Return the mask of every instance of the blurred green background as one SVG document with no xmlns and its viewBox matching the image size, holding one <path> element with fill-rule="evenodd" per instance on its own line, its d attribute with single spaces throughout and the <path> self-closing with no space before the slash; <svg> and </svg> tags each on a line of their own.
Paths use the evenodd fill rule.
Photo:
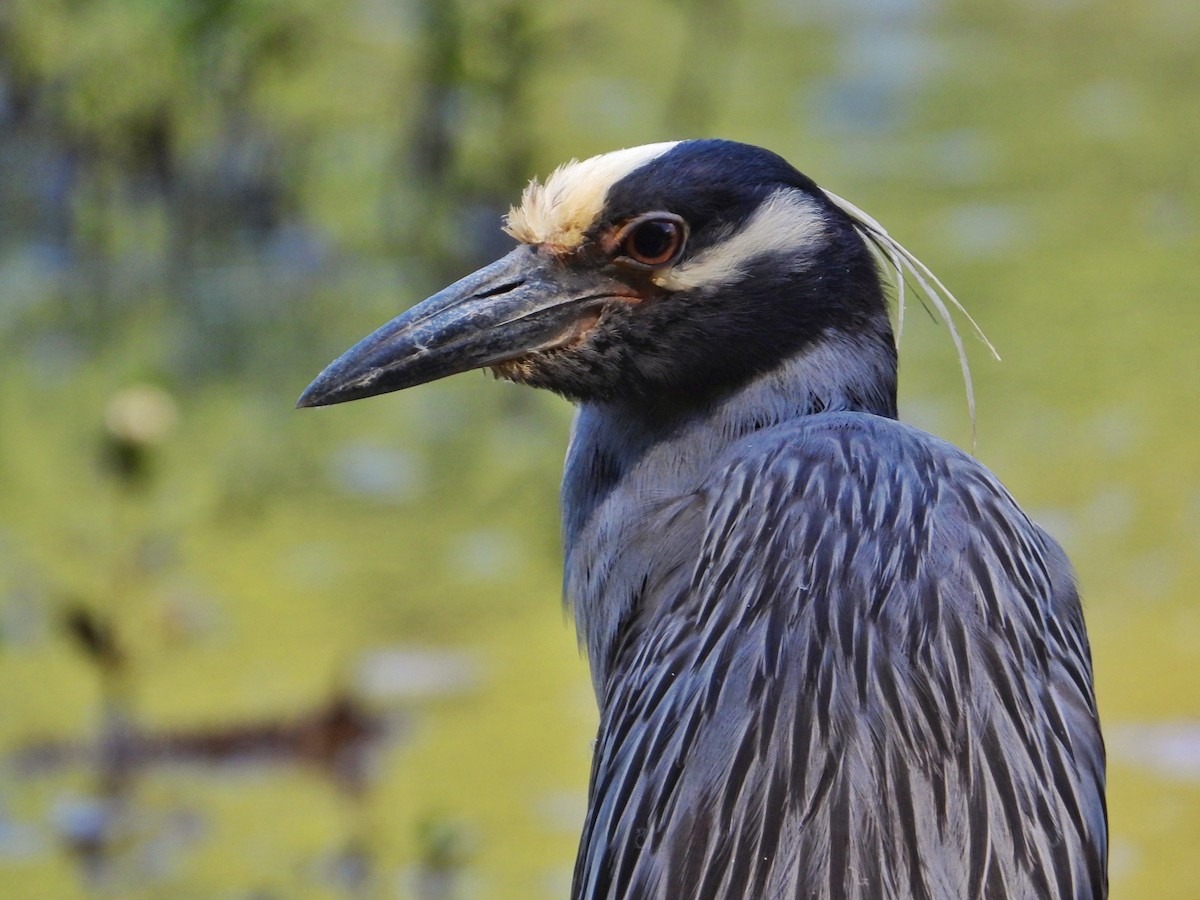
<svg viewBox="0 0 1200 900">
<path fill-rule="evenodd" d="M 498 220 L 526 179 L 572 157 L 678 136 L 722 136 L 766 145 L 873 214 L 935 270 L 975 314 L 1005 358 L 997 364 L 974 342 L 979 455 L 1071 552 L 1082 583 L 1110 752 L 1111 879 L 1115 898 L 1194 897 L 1200 878 L 1200 562 L 1200 301 L 1200 8 L 1191 0 L 899 0 L 564 2 L 522 0 L 2 0 L 0 8 L 0 892 L 4 897 L 281 897 L 550 898 L 567 894 L 596 716 L 585 669 L 560 609 L 556 491 L 571 409 L 556 398 L 470 375 L 352 406 L 296 413 L 291 404 L 312 375 L 364 333 L 507 247 Z M 947 332 L 911 309 L 902 347 L 902 416 L 968 447 L 971 429 Z"/>
</svg>

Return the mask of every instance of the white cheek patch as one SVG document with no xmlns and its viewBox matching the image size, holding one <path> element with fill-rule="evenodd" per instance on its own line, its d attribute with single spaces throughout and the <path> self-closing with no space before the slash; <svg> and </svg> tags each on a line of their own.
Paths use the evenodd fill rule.
<svg viewBox="0 0 1200 900">
<path fill-rule="evenodd" d="M 709 285 L 729 284 L 738 280 L 751 262 L 766 256 L 785 254 L 790 256 L 802 267 L 827 240 L 827 229 L 821 209 L 814 199 L 798 190 L 781 189 L 766 199 L 743 226 L 722 242 L 704 250 L 697 256 L 656 275 L 653 280 L 659 287 L 673 291 L 692 289 Z"/>
<path fill-rule="evenodd" d="M 573 161 L 557 168 L 543 185 L 535 179 L 524 190 L 519 207 L 513 207 L 508 214 L 504 230 L 524 243 L 546 243 L 569 249 L 580 245 L 586 232 L 602 211 L 607 193 L 613 184 L 675 147 L 678 142 L 665 142 L 625 149 L 590 158 L 581 162 Z"/>
</svg>

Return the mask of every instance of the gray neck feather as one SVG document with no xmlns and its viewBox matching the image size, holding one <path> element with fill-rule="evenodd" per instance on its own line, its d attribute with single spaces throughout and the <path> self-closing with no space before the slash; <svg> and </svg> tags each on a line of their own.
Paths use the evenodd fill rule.
<svg viewBox="0 0 1200 900">
<path fill-rule="evenodd" d="M 696 551 L 691 531 L 673 543 L 672 518 L 702 486 L 727 449 L 748 434 L 825 411 L 854 409 L 895 418 L 896 358 L 889 327 L 880 335 L 832 335 L 720 400 L 661 420 L 628 403 L 583 403 L 577 412 L 567 456 L 562 491 L 565 556 L 564 593 L 574 612 L 579 640 L 586 648 L 598 697 L 602 702 L 614 643 L 648 587 L 660 583 L 677 569 L 686 570 Z"/>
</svg>

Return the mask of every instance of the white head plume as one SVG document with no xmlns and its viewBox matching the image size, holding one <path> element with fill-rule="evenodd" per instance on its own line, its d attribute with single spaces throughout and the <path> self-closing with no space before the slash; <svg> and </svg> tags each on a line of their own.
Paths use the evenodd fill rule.
<svg viewBox="0 0 1200 900">
<path fill-rule="evenodd" d="M 1000 361 L 1000 355 L 980 326 L 956 297 L 926 265 L 888 233 L 882 224 L 854 204 L 828 191 L 823 189 L 828 198 L 851 217 L 856 229 L 881 263 L 881 269 L 889 269 L 893 272 L 897 293 L 897 340 L 902 335 L 906 302 L 905 281 L 910 275 L 916 282 L 922 302 L 932 304 L 949 331 L 956 349 L 964 382 L 972 430 L 972 444 L 976 435 L 976 421 L 974 389 L 966 351 L 950 310 L 949 305 L 964 315 L 977 336 L 986 346 L 996 360 Z"/>
</svg>

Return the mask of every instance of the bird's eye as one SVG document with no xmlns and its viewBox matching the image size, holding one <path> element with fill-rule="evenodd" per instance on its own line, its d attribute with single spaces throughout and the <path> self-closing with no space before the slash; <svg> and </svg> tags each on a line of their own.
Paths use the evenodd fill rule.
<svg viewBox="0 0 1200 900">
<path fill-rule="evenodd" d="M 673 261 L 682 249 L 687 231 L 682 220 L 675 216 L 664 214 L 656 214 L 638 219 L 626 226 L 619 238 L 620 252 L 625 259 L 643 266 L 661 266 Z"/>
</svg>

